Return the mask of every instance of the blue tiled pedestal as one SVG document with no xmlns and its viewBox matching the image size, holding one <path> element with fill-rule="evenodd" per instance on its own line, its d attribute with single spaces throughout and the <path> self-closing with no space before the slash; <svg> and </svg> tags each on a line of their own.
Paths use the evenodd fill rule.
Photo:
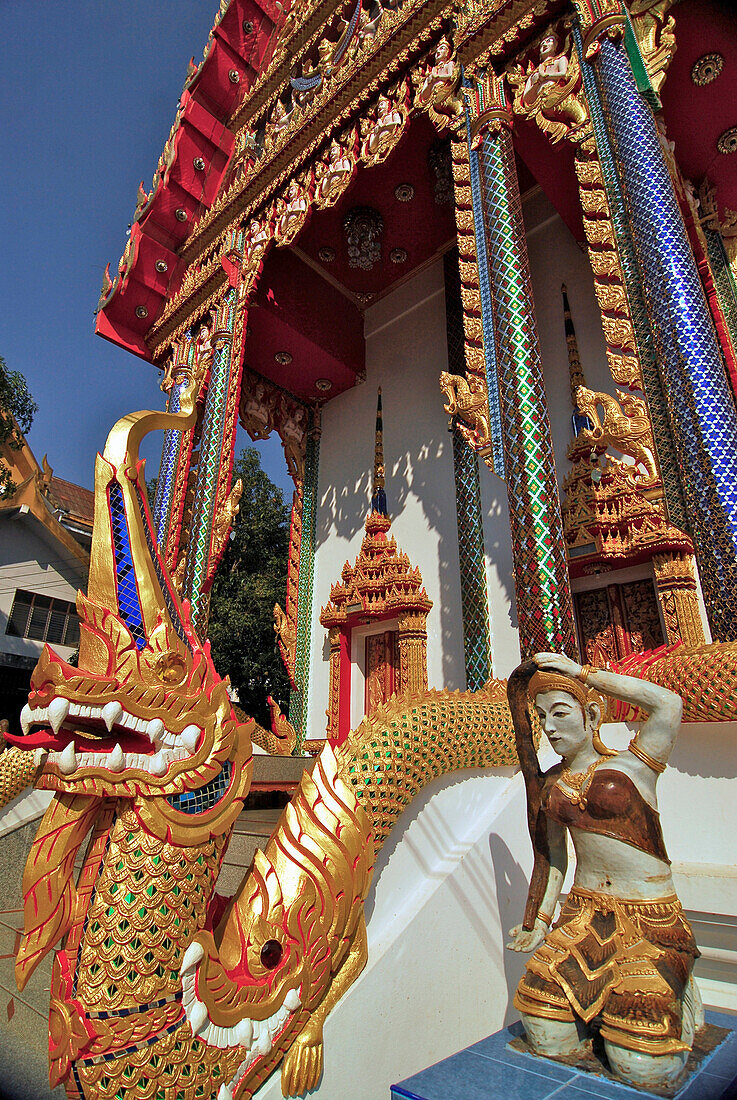
<svg viewBox="0 0 737 1100">
<path fill-rule="evenodd" d="M 601 1100 L 656 1100 L 655 1094 L 634 1089 L 609 1079 L 514 1049 L 508 1044 L 524 1035 L 521 1023 L 516 1023 L 392 1087 L 391 1100 L 491 1100 L 498 1097 L 502 1100 Z M 733 1016 L 707 1011 L 707 1022 L 731 1031 L 698 1065 L 678 1091 L 674 1100 L 737 1100 L 737 1021 Z"/>
</svg>

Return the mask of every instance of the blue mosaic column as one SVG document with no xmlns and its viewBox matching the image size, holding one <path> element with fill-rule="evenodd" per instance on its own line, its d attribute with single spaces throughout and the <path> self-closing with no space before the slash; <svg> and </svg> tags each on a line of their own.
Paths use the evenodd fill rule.
<svg viewBox="0 0 737 1100">
<path fill-rule="evenodd" d="M 493 297 L 507 493 L 509 502 L 520 647 L 524 658 L 539 650 L 577 652 L 560 503 L 535 316 L 525 232 L 508 109 L 503 87 L 490 74 L 480 89 L 476 107 L 476 143 L 480 141 L 479 160 L 484 221 L 487 235 L 487 252 Z"/>
<path fill-rule="evenodd" d="M 669 517 L 675 525 L 687 530 L 689 526 L 683 494 L 680 471 L 661 382 L 643 287 L 642 274 L 639 267 L 623 191 L 617 172 L 616 162 L 595 68 L 586 56 L 581 27 L 574 21 L 573 36 L 580 66 L 613 228 L 642 370 L 644 389 L 653 429 L 655 445 Z"/>
<path fill-rule="evenodd" d="M 153 512 L 157 540 L 161 548 L 166 546 L 170 528 L 171 516 L 172 492 L 177 469 L 183 434 L 181 430 L 167 429 L 164 434 L 164 439 L 156 489 L 156 494 Z M 170 388 L 166 411 L 172 413 L 180 412 L 180 395 L 188 383 L 188 377 L 182 377 L 182 371 L 178 376 L 175 370 L 175 380 Z"/>
<path fill-rule="evenodd" d="M 593 63 L 603 95 L 637 253 L 644 275 L 651 325 L 654 333 L 664 393 L 680 467 L 687 511 L 695 539 L 705 600 L 713 637 L 719 641 L 737 638 L 737 622 L 734 609 L 737 603 L 737 418 L 712 321 L 650 107 L 639 92 L 624 45 L 616 45 L 604 37 Z"/>
</svg>

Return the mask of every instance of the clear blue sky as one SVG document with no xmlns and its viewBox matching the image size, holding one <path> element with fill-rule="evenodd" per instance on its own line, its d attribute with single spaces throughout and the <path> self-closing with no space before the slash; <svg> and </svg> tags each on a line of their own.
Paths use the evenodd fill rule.
<svg viewBox="0 0 737 1100">
<path fill-rule="evenodd" d="M 126 229 L 133 217 L 139 180 L 148 188 L 176 110 L 191 55 L 199 60 L 217 9 L 217 0 L 42 0 L 3 0 L 4 59 L 0 74 L 0 131 L 3 160 L 2 206 L 0 212 L 0 352 L 10 369 L 21 370 L 39 407 L 29 441 L 39 460 L 45 452 L 57 475 L 91 488 L 95 453 L 103 447 L 108 430 L 121 415 L 138 408 L 161 408 L 158 370 L 94 335 L 94 313 L 106 263 L 114 270 L 126 242 Z M 262 452 L 265 468 L 290 499 L 291 490 L 278 440 L 273 438 Z M 161 443 L 154 435 L 144 445 L 148 477 L 156 473 Z M 238 445 L 249 441 L 241 432 Z"/>
</svg>

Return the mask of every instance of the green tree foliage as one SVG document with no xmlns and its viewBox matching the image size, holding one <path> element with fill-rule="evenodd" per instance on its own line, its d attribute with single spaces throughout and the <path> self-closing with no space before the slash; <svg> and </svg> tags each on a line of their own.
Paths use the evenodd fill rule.
<svg viewBox="0 0 737 1100">
<path fill-rule="evenodd" d="M 38 407 L 29 391 L 24 376 L 19 372 L 9 370 L 4 360 L 0 356 L 0 445 L 16 450 L 22 446 L 22 436 L 30 430 L 34 416 Z M 0 496 L 11 496 L 18 487 L 13 483 L 8 466 L 0 458 Z"/>
<path fill-rule="evenodd" d="M 269 714 L 266 699 L 269 693 L 285 707 L 288 699 L 289 682 L 275 643 L 273 608 L 275 603 L 285 604 L 289 525 L 289 511 L 280 489 L 273 484 L 261 467 L 258 452 L 253 448 L 246 448 L 236 460 L 233 472 L 233 482 L 240 478 L 243 483 L 240 510 L 234 522 L 230 540 L 213 583 L 210 608 L 209 633 L 215 665 L 220 675 L 228 675 L 238 692 L 242 709 L 268 728 Z"/>
</svg>

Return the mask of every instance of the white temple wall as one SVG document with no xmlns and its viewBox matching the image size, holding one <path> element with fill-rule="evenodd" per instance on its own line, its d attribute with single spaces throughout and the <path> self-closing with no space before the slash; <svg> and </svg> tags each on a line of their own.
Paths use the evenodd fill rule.
<svg viewBox="0 0 737 1100">
<path fill-rule="evenodd" d="M 461 601 L 452 445 L 438 377 L 448 366 L 442 261 L 437 261 L 368 309 L 365 314 L 366 382 L 329 401 L 323 412 L 319 467 L 308 724 L 308 737 L 324 735 L 329 684 L 327 631 L 319 623 L 320 609 L 329 601 L 331 585 L 336 582 L 347 559 L 352 565 L 359 551 L 371 497 L 377 388 L 382 387 L 387 501 L 397 545 L 419 569 L 433 607 L 428 617 L 428 676 L 430 688 L 465 688 Z M 497 479 L 490 490 L 482 470 L 489 597 L 506 648 L 516 647 L 513 624 L 510 538 L 504 485 Z"/>
</svg>

